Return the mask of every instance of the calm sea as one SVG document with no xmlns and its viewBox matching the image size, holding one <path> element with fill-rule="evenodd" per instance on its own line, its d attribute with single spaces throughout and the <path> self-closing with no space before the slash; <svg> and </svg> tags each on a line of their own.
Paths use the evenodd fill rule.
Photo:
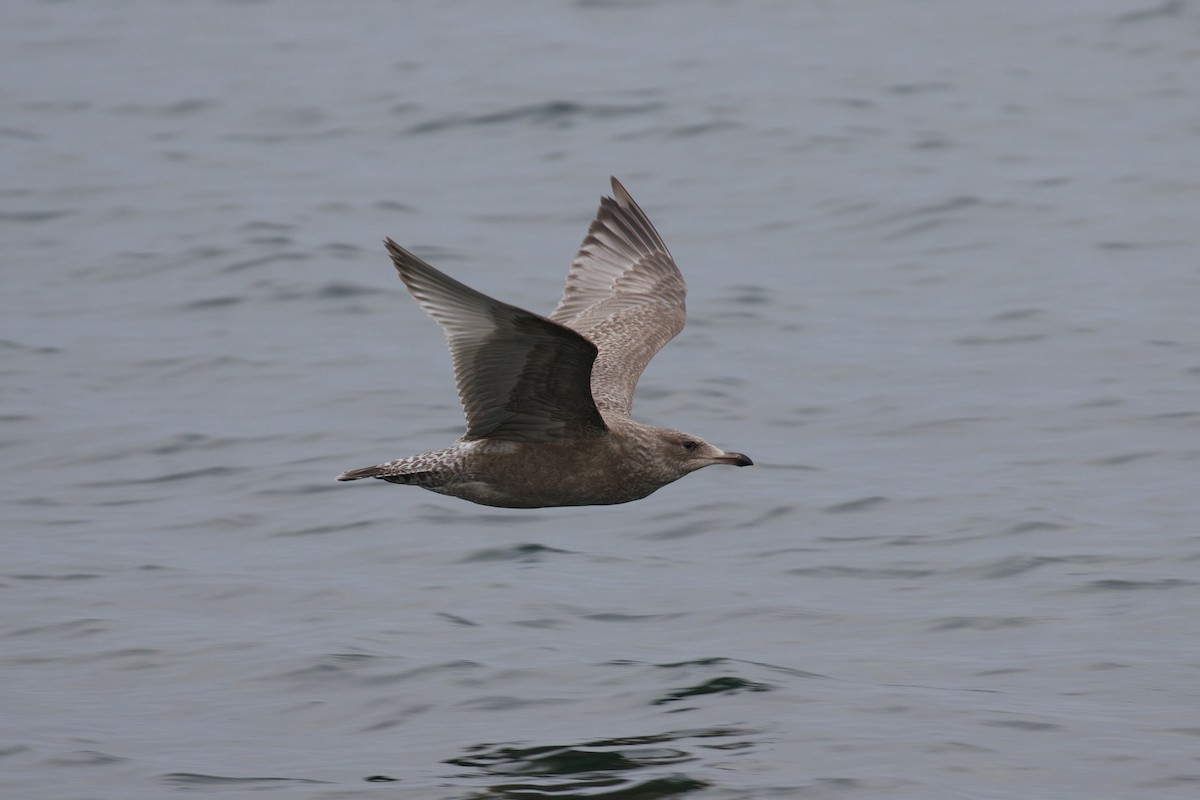
<svg viewBox="0 0 1200 800">
<path fill-rule="evenodd" d="M 1 233 L 0 797 L 75 800 L 193 797 L 739 799 L 791 798 L 1195 798 L 1200 785 L 1200 4 L 1183 0 L 975 3 L 952 0 L 612 2 L 12 1 L 0 8 Z M 755 459 L 751 470 L 707 469 L 630 506 L 522 511 L 488 509 L 403 486 L 334 483 L 339 471 L 448 444 L 463 428 L 442 333 L 402 289 L 379 242 L 390 235 L 471 286 L 534 311 L 548 312 L 610 174 L 619 176 L 656 223 L 690 283 L 689 325 L 645 373 L 635 412 L 643 421 L 683 428 Z"/>
</svg>

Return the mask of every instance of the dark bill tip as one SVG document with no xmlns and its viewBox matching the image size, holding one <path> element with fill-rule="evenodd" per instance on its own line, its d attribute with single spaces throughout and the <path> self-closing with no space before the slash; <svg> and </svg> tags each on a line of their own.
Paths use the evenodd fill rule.
<svg viewBox="0 0 1200 800">
<path fill-rule="evenodd" d="M 724 463 L 740 467 L 751 466 L 754 462 L 746 455 L 738 453 L 725 453 L 721 460 Z"/>
</svg>

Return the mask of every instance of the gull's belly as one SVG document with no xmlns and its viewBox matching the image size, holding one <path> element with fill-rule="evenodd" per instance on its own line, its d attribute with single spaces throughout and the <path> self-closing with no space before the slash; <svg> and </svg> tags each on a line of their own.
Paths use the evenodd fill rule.
<svg viewBox="0 0 1200 800">
<path fill-rule="evenodd" d="M 624 503 L 647 496 L 663 484 L 649 479 L 637 466 L 603 439 L 557 443 L 481 442 L 476 452 L 480 458 L 470 458 L 459 479 L 436 490 L 485 505 L 521 508 Z"/>
</svg>

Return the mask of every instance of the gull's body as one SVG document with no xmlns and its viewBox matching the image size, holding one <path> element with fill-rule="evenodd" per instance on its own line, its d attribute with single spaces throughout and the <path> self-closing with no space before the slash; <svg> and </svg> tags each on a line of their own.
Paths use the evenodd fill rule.
<svg viewBox="0 0 1200 800">
<path fill-rule="evenodd" d="M 612 180 L 614 198 L 605 198 L 570 269 L 562 299 L 548 319 L 493 299 L 453 280 L 388 239 L 385 243 L 401 279 L 422 308 L 439 323 L 447 335 L 468 427 L 464 436 L 446 448 L 342 473 L 339 481 L 371 477 L 412 485 L 486 505 L 520 508 L 621 503 L 639 499 L 695 470 L 713 464 L 750 465 L 752 460 L 739 453 L 725 452 L 687 433 L 640 424 L 630 417 L 635 384 L 648 361 L 684 327 L 686 289 L 682 276 L 654 227 L 618 181 Z"/>
</svg>

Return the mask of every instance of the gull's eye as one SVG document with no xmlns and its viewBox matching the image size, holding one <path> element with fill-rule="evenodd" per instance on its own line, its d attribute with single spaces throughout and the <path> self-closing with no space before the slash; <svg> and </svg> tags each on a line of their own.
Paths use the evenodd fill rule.
<svg viewBox="0 0 1200 800">
<path fill-rule="evenodd" d="M 694 450 L 698 446 L 696 441 L 692 440 L 685 440 L 681 443 L 684 450 L 690 451 Z"/>
</svg>

